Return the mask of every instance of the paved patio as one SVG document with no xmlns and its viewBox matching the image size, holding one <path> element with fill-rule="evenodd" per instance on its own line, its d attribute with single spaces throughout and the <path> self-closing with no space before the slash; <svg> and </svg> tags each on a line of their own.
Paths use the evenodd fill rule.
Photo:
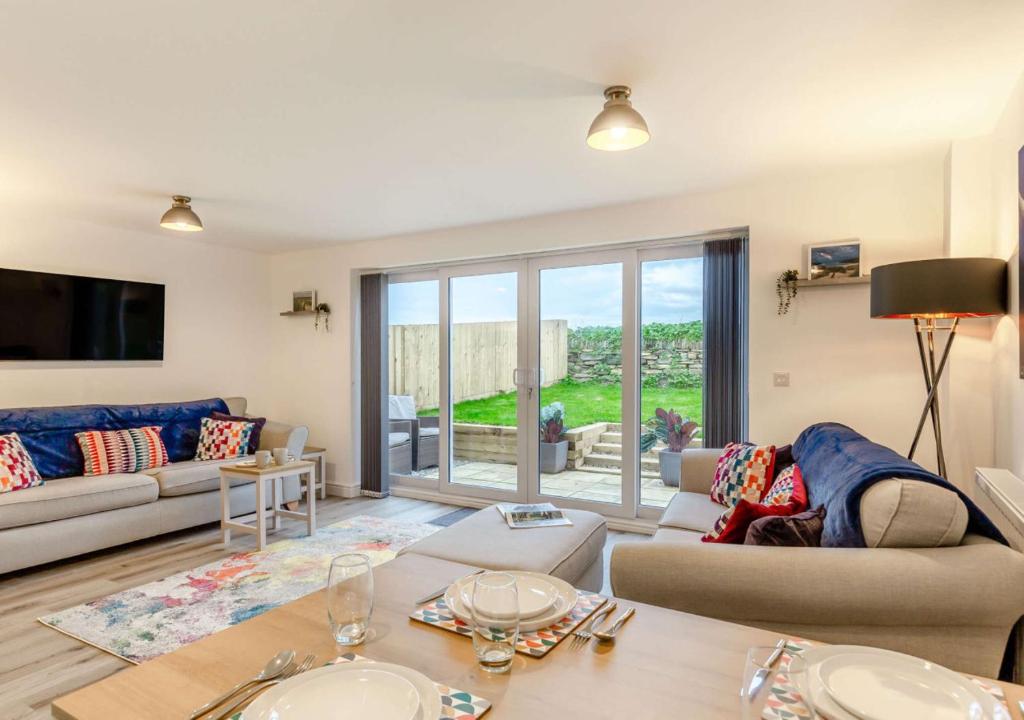
<svg viewBox="0 0 1024 720">
<path fill-rule="evenodd" d="M 611 503 L 621 503 L 621 477 L 617 474 L 567 469 L 559 474 L 541 474 L 541 491 L 545 494 L 560 497 Z M 515 490 L 517 482 L 517 465 L 474 461 L 456 461 L 453 481 L 473 486 L 509 490 Z M 645 475 L 641 479 L 641 504 L 656 507 L 665 507 L 676 492 L 676 488 L 666 487 L 658 476 Z M 421 477 L 438 478 L 439 468 L 432 468 L 416 473 Z"/>
</svg>

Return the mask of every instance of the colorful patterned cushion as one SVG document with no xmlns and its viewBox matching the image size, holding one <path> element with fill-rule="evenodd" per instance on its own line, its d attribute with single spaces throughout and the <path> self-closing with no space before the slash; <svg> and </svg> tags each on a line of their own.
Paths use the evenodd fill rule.
<svg viewBox="0 0 1024 720">
<path fill-rule="evenodd" d="M 804 511 L 807 506 L 807 492 L 798 465 L 791 465 L 782 472 L 767 493 L 761 503 L 752 502 L 742 499 L 734 506 L 727 509 L 717 521 L 711 531 L 702 537 L 702 541 L 709 542 L 743 544 L 749 527 L 754 521 L 764 517 L 782 515 L 791 515 Z"/>
<path fill-rule="evenodd" d="M 83 474 L 87 476 L 120 473 L 132 473 L 168 464 L 169 460 L 167 450 L 160 435 L 161 427 L 155 426 L 149 426 L 138 428 L 100 431 L 94 430 L 76 433 L 75 435 L 83 455 Z"/>
<path fill-rule="evenodd" d="M 216 420 L 212 418 L 202 418 L 201 423 L 201 432 L 195 460 L 208 460 L 231 459 L 241 457 L 247 454 L 251 434 L 254 426 L 253 422 L 232 421 Z"/>
<path fill-rule="evenodd" d="M 776 448 L 772 445 L 758 446 L 747 443 L 728 443 L 724 449 L 718 461 L 715 475 L 710 492 L 710 499 L 729 508 L 741 500 L 757 503 L 761 500 L 772 476 Z"/>
<path fill-rule="evenodd" d="M 267 421 L 267 417 L 255 417 L 237 416 L 215 411 L 210 416 L 216 420 L 221 420 L 253 423 L 253 429 L 250 436 L 247 452 L 247 454 L 254 454 L 259 448 L 259 443 L 262 431 Z"/>
<path fill-rule="evenodd" d="M 12 433 L 0 436 L 0 493 L 9 492 L 42 485 L 43 481 L 26 449 L 17 433 Z"/>
</svg>

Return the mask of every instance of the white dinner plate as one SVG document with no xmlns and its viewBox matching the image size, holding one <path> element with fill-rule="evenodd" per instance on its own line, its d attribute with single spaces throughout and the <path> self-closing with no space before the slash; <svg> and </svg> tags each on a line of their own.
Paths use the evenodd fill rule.
<svg viewBox="0 0 1024 720">
<path fill-rule="evenodd" d="M 808 669 L 799 689 L 819 713 L 830 720 L 888 720 L 892 718 L 926 717 L 938 720 L 1009 720 L 1005 708 L 990 695 L 967 678 L 943 667 L 916 657 L 876 648 L 853 646 L 823 646 L 809 649 L 802 654 Z"/>
<path fill-rule="evenodd" d="M 555 604 L 558 598 L 558 592 L 555 587 L 546 576 L 530 574 L 518 574 L 516 579 L 519 615 L 521 619 L 529 619 L 540 615 L 551 609 Z M 472 605 L 472 595 L 475 583 L 470 582 L 460 585 L 460 597 L 465 607 L 469 609 Z M 493 607 L 486 609 L 487 614 L 497 619 L 514 617 L 515 608 L 501 608 Z"/>
<path fill-rule="evenodd" d="M 535 616 L 522 619 L 520 625 L 520 632 L 529 632 L 549 627 L 567 615 L 577 604 L 578 594 L 575 588 L 567 582 L 553 576 L 525 571 L 505 571 L 517 578 L 517 587 L 520 578 L 535 578 L 545 582 L 554 588 L 556 595 L 554 602 L 547 610 Z M 463 600 L 463 588 L 469 594 L 476 576 L 467 576 L 456 581 L 449 587 L 444 596 L 445 604 L 457 618 L 467 623 L 472 623 L 468 604 Z"/>
<path fill-rule="evenodd" d="M 415 670 L 394 664 L 361 661 L 330 665 L 300 674 L 264 692 L 243 712 L 242 720 L 308 720 L 312 718 L 373 718 L 377 720 L 435 720 L 442 712 L 440 693 L 430 679 Z"/>
</svg>

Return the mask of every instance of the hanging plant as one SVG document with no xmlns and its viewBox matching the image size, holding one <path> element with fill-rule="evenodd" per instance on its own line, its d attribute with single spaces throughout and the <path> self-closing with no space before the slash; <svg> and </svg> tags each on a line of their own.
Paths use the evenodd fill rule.
<svg viewBox="0 0 1024 720">
<path fill-rule="evenodd" d="M 797 281 L 799 277 L 798 271 L 794 269 L 790 269 L 782 272 L 777 279 L 776 284 L 776 292 L 778 300 L 778 315 L 781 316 L 787 314 L 790 308 L 792 299 L 796 297 L 798 292 Z"/>
<path fill-rule="evenodd" d="M 316 305 L 315 310 L 314 329 L 318 331 L 321 318 L 322 316 L 325 327 L 325 331 L 329 332 L 329 319 L 331 310 L 327 303 L 320 303 Z"/>
</svg>

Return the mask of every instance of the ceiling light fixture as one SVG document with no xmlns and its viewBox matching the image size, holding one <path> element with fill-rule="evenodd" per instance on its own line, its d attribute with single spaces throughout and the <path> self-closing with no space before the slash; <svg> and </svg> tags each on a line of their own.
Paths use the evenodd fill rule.
<svg viewBox="0 0 1024 720">
<path fill-rule="evenodd" d="M 196 232 L 203 230 L 203 225 L 199 217 L 190 207 L 191 198 L 187 196 L 175 195 L 170 209 L 163 214 L 160 223 L 161 227 L 177 231 Z"/>
<path fill-rule="evenodd" d="M 630 100 L 631 88 L 618 85 L 607 88 L 604 92 L 606 100 L 604 108 L 594 120 L 588 132 L 587 143 L 591 148 L 608 151 L 628 150 L 645 144 L 651 137 L 644 118 L 633 108 Z"/>
</svg>

